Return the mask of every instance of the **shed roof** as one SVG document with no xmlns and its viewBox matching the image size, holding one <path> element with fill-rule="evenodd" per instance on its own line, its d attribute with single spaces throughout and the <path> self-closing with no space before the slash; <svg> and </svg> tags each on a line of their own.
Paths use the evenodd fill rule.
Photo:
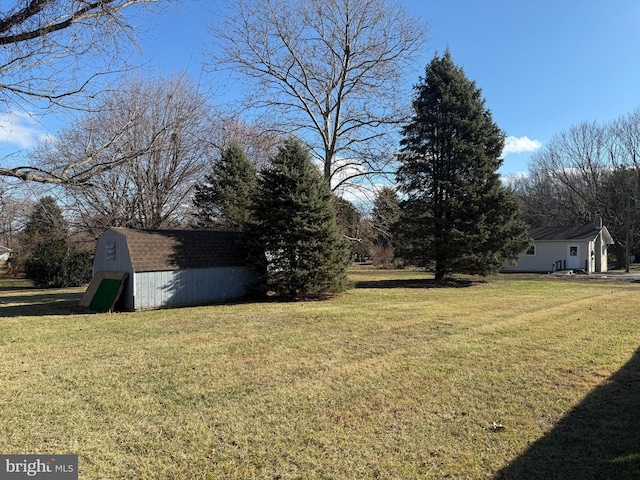
<svg viewBox="0 0 640 480">
<path fill-rule="evenodd" d="M 613 241 L 605 226 L 601 229 L 596 228 L 592 225 L 565 227 L 562 226 L 538 227 L 530 229 L 530 236 L 535 241 L 587 240 L 593 240 L 602 231 L 605 243 L 612 245 Z"/>
<path fill-rule="evenodd" d="M 120 228 L 111 229 L 125 236 L 134 272 L 142 272 L 205 268 L 227 267 L 244 265 L 244 259 L 239 250 L 237 243 L 239 236 L 238 232 L 228 232 L 201 230 L 147 230 Z"/>
</svg>

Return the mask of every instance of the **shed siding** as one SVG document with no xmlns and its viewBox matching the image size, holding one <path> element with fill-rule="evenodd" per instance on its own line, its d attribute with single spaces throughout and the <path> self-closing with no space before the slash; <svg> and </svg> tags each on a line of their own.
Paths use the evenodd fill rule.
<svg viewBox="0 0 640 480">
<path fill-rule="evenodd" d="M 127 273 L 131 275 L 133 271 L 126 239 L 123 235 L 113 230 L 109 230 L 98 238 L 93 265 L 93 273 L 100 272 L 118 272 Z"/>
<path fill-rule="evenodd" d="M 589 246 L 591 242 L 585 241 L 535 241 L 535 255 L 523 255 L 518 261 L 516 265 L 506 265 L 503 270 L 507 272 L 550 272 L 555 262 L 559 260 L 567 260 L 567 244 L 579 245 L 580 249 L 580 260 L 581 268 L 585 268 L 585 262 L 588 258 L 588 254 L 590 251 Z"/>
<path fill-rule="evenodd" d="M 98 272 L 110 272 L 127 273 L 128 277 L 124 284 L 122 293 L 117 303 L 117 309 L 130 311 L 134 310 L 135 286 L 132 280 L 134 274 L 128 246 L 125 236 L 114 230 L 110 229 L 104 233 L 98 238 L 93 264 L 93 272 L 94 276 Z"/>
<path fill-rule="evenodd" d="M 129 274 L 115 309 L 129 311 L 214 303 L 240 297 L 247 293 L 249 286 L 257 283 L 257 277 L 250 268 L 242 266 L 243 260 L 235 248 L 234 232 L 170 231 L 149 231 L 114 228 L 102 233 L 97 242 L 92 272 L 116 272 Z"/>
<path fill-rule="evenodd" d="M 158 308 L 208 304 L 238 298 L 246 294 L 248 286 L 255 283 L 256 279 L 255 274 L 245 267 L 220 267 L 222 268 L 180 270 L 153 272 L 139 272 L 134 274 L 135 301 L 134 310 L 145 310 Z"/>
</svg>

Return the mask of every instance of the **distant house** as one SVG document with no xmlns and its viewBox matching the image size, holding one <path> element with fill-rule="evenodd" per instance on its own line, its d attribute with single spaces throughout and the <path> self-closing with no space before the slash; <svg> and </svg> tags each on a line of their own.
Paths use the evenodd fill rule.
<svg viewBox="0 0 640 480">
<path fill-rule="evenodd" d="M 238 234 L 233 232 L 175 230 L 143 230 L 120 228 L 111 228 L 99 237 L 94 258 L 93 273 L 104 272 L 126 273 L 127 277 L 120 299 L 116 305 L 117 310 L 143 310 L 172 307 L 209 304 L 242 297 L 256 281 L 256 275 L 246 266 L 237 246 Z"/>
<path fill-rule="evenodd" d="M 12 250 L 7 247 L 1 246 L 0 247 L 0 265 L 4 265 L 9 259 Z"/>
<path fill-rule="evenodd" d="M 588 273 L 607 272 L 607 260 L 608 246 L 614 243 L 612 238 L 607 229 L 602 225 L 602 216 L 596 215 L 594 225 L 590 225 L 574 227 L 539 227 L 530 229 L 530 236 L 534 243 L 527 253 L 520 257 L 516 265 L 508 265 L 504 267 L 503 272 L 521 272 L 544 273 L 560 270 L 583 270 Z"/>
</svg>

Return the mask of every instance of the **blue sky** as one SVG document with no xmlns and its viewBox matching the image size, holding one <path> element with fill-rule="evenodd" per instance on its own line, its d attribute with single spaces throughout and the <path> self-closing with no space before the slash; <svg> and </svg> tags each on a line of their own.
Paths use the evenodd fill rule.
<svg viewBox="0 0 640 480">
<path fill-rule="evenodd" d="M 606 2 L 590 0 L 402 0 L 408 12 L 427 21 L 431 28 L 428 48 L 407 83 L 415 84 L 436 51 L 442 53 L 448 46 L 456 63 L 464 68 L 466 75 L 480 87 L 496 122 L 507 133 L 509 149 L 505 151 L 502 175 L 513 175 L 526 170 L 530 154 L 557 133 L 583 121 L 607 122 L 628 113 L 640 105 L 640 3 L 636 0 L 610 0 Z M 207 27 L 217 20 L 208 1 L 202 0 L 181 0 L 177 6 L 165 8 L 162 15 L 133 19 L 146 29 L 140 42 L 147 69 L 163 74 L 188 70 L 195 78 L 200 75 L 203 59 L 203 48 L 212 42 Z M 27 147 L 40 135 L 47 133 L 40 124 L 27 118 L 13 116 L 11 127 L 0 133 L 0 145 L 4 151 Z M 207 74 L 205 80 L 214 84 L 225 81 Z M 0 125 L 10 121 L 0 111 Z"/>
</svg>

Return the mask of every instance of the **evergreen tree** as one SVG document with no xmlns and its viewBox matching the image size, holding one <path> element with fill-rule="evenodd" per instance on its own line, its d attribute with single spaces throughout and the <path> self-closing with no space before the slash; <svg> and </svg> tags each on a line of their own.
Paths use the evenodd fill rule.
<svg viewBox="0 0 640 480">
<path fill-rule="evenodd" d="M 48 196 L 41 199 L 34 207 L 24 231 L 25 248 L 28 252 L 24 263 L 26 276 L 38 287 L 43 288 L 53 287 L 54 288 L 80 286 L 87 282 L 91 279 L 91 272 L 92 262 L 89 254 L 78 249 L 70 240 L 69 226 L 55 200 Z"/>
<path fill-rule="evenodd" d="M 65 220 L 61 209 L 54 198 L 50 196 L 45 196 L 38 201 L 34 206 L 24 230 L 25 239 L 27 243 L 34 246 L 44 241 L 52 241 L 57 239 L 66 238 L 68 235 L 68 226 Z"/>
<path fill-rule="evenodd" d="M 240 146 L 235 143 L 224 151 L 219 161 L 212 166 L 210 173 L 205 176 L 205 183 L 201 185 L 196 185 L 193 203 L 194 207 L 197 226 L 207 228 L 236 231 L 241 230 L 249 219 L 252 197 L 257 186 L 257 172 L 255 167 L 249 160 Z"/>
<path fill-rule="evenodd" d="M 263 286 L 278 295 L 295 298 L 339 292 L 347 288 L 346 268 L 350 263 L 349 249 L 337 226 L 332 194 L 327 183 L 323 180 L 317 168 L 312 164 L 309 153 L 296 139 L 289 139 L 271 161 L 271 165 L 260 175 L 256 198 L 254 202 L 252 220 L 247 226 L 245 236 L 249 246 L 249 255 L 254 264 L 259 264 L 258 259 L 262 259 Z"/>
<path fill-rule="evenodd" d="M 25 264 L 26 277 L 33 281 L 34 285 L 39 288 L 57 288 L 81 286 L 91 280 L 92 274 L 92 258 L 87 252 L 80 251 L 69 242 L 64 239 L 57 239 L 51 242 L 44 242 L 37 245 Z"/>
<path fill-rule="evenodd" d="M 400 189 L 407 197 L 403 202 L 399 230 L 402 234 L 402 256 L 420 266 L 434 268 L 436 280 L 441 281 L 449 273 L 489 274 L 498 271 L 506 261 L 513 261 L 529 247 L 528 229 L 520 217 L 519 205 L 513 191 L 503 186 L 497 171 L 502 162 L 500 157 L 504 144 L 504 134 L 494 122 L 479 89 L 453 61 L 448 49 L 442 58 L 437 56 L 427 65 L 425 76 L 415 88 L 416 93 L 413 103 L 414 112 L 408 124 L 403 128 L 397 178 Z"/>
<path fill-rule="evenodd" d="M 13 264 L 17 269 L 23 271 L 25 267 L 25 263 L 39 244 L 45 242 L 49 242 L 68 237 L 68 226 L 65 220 L 61 209 L 54 198 L 50 196 L 45 196 L 40 199 L 34 204 L 29 213 L 27 219 L 24 229 L 18 233 L 19 246 L 14 253 Z"/>
</svg>

